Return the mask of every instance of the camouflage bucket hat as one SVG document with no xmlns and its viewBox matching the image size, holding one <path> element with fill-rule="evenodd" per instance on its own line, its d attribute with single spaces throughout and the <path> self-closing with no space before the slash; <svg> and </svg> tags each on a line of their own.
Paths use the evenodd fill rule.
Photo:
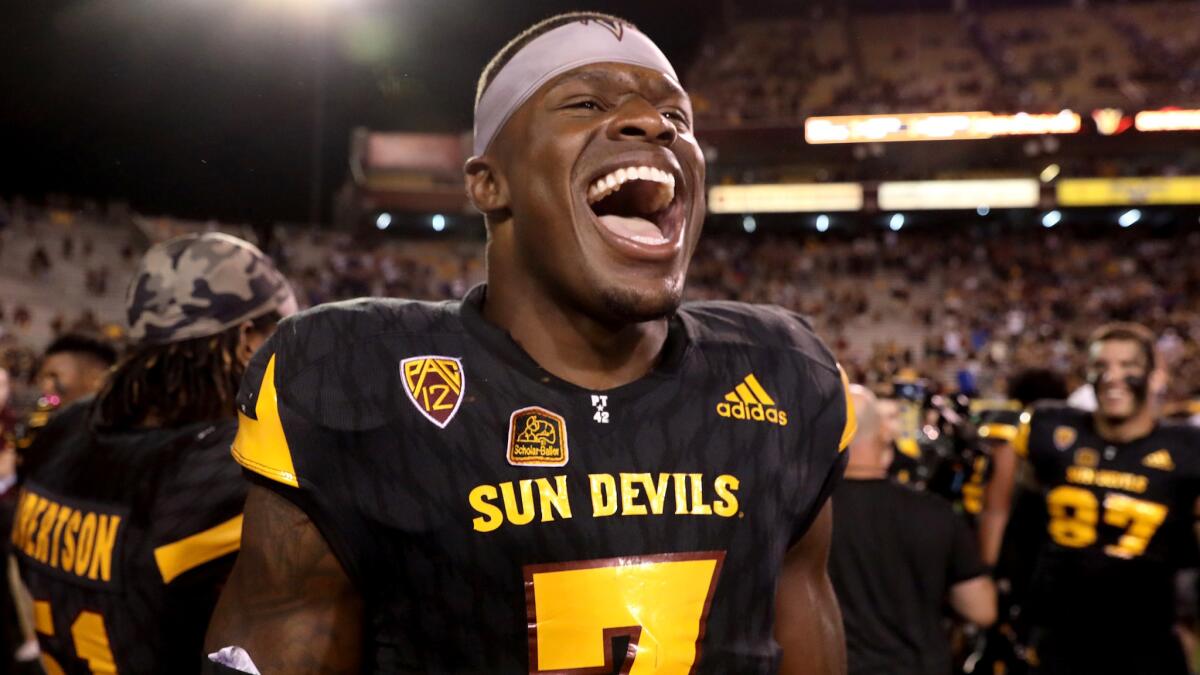
<svg viewBox="0 0 1200 675">
<path fill-rule="evenodd" d="M 152 247 L 143 257 L 127 292 L 126 305 L 130 339 L 146 344 L 162 344 L 215 335 L 227 329 L 275 310 L 284 317 L 296 311 L 296 302 L 290 285 L 268 257 L 249 242 L 219 232 L 181 236 Z"/>
</svg>

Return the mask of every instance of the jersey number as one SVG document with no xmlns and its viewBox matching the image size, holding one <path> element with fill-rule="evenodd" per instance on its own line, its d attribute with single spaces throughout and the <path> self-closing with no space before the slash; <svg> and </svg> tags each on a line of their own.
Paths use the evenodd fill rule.
<svg viewBox="0 0 1200 675">
<path fill-rule="evenodd" d="M 724 551 L 607 559 L 525 567 L 530 648 L 531 672 L 579 673 L 613 670 L 611 640 L 622 635 L 630 637 L 625 661 L 633 665 L 620 671 L 634 675 L 685 675 L 691 672 L 724 556 Z"/>
<path fill-rule="evenodd" d="M 88 666 L 92 673 L 115 675 L 117 671 L 102 616 L 94 611 L 81 611 L 70 627 L 71 636 L 77 656 L 87 662 Z M 47 601 L 35 601 L 35 615 L 36 631 L 48 637 L 54 637 L 54 627 L 50 606 Z M 48 675 L 64 675 L 64 668 L 51 656 L 43 651 L 41 664 Z"/>
<path fill-rule="evenodd" d="M 1100 505 L 1095 495 L 1090 490 L 1069 486 L 1060 486 L 1047 493 L 1047 504 L 1050 517 L 1049 532 L 1056 544 L 1072 548 L 1083 548 L 1095 542 L 1100 515 Z M 1105 546 L 1105 553 L 1116 558 L 1131 558 L 1143 554 L 1150 540 L 1167 515 L 1168 510 L 1165 505 L 1141 500 L 1117 493 L 1109 493 L 1104 497 L 1103 518 L 1106 524 L 1126 529 L 1115 545 Z"/>
</svg>

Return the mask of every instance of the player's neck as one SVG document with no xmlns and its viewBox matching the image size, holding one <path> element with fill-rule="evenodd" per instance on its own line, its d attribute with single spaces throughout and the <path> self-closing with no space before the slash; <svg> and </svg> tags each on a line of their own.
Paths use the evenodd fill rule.
<svg viewBox="0 0 1200 675">
<path fill-rule="evenodd" d="M 615 328 L 605 325 L 582 313 L 563 306 L 539 290 L 534 283 L 520 284 L 507 282 L 489 285 L 482 312 L 485 319 L 508 332 L 514 341 L 542 368 L 563 380 L 584 388 L 599 391 L 621 386 L 639 379 L 652 369 L 658 360 L 667 336 L 668 324 L 666 319 L 625 325 Z"/>
<path fill-rule="evenodd" d="M 851 465 L 846 468 L 844 475 L 845 480 L 881 480 L 887 477 L 887 473 L 885 469 L 874 467 L 855 466 Z"/>
<path fill-rule="evenodd" d="M 883 449 L 875 446 L 868 441 L 860 445 L 853 445 L 846 451 L 850 453 L 844 474 L 845 479 L 852 480 L 872 480 L 886 478 L 887 469 L 884 464 Z"/>
<path fill-rule="evenodd" d="M 1121 443 L 1129 442 L 1149 435 L 1153 430 L 1157 421 L 1156 417 L 1150 407 L 1146 406 L 1134 416 L 1118 421 L 1111 420 L 1098 413 L 1094 417 L 1097 431 L 1101 437 L 1110 442 Z"/>
</svg>

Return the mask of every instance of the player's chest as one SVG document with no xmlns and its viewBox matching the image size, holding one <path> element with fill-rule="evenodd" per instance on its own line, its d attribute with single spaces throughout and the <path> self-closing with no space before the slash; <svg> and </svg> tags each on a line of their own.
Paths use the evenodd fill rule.
<svg viewBox="0 0 1200 675">
<path fill-rule="evenodd" d="M 1111 557 L 1127 559 L 1142 556 L 1161 529 L 1169 525 L 1173 518 L 1191 511 L 1185 503 L 1187 485 L 1175 475 L 1175 462 L 1171 449 L 1147 446 L 1114 446 L 1096 438 L 1085 438 L 1071 447 L 1060 449 L 1058 459 L 1050 468 L 1046 501 L 1049 519 L 1048 530 L 1054 542 L 1069 549 L 1098 545 Z"/>
<path fill-rule="evenodd" d="M 782 396 L 795 384 L 756 375 L 742 364 L 705 372 L 686 372 L 607 392 L 594 392 L 534 379 L 515 371 L 465 358 L 422 358 L 401 362 L 406 397 L 397 424 L 404 429 L 387 439 L 397 457 L 420 458 L 419 467 L 410 462 L 394 463 L 395 479 L 411 480 L 413 471 L 429 480 L 420 508 L 445 526 L 477 532 L 543 528 L 564 520 L 633 519 L 651 521 L 745 519 L 747 506 L 775 514 L 783 492 L 803 479 L 806 442 L 805 416 L 797 403 Z"/>
</svg>

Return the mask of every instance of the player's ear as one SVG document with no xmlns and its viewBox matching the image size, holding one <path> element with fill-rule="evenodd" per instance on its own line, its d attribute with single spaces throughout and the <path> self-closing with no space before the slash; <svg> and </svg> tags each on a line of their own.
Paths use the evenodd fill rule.
<svg viewBox="0 0 1200 675">
<path fill-rule="evenodd" d="M 268 335 L 261 331 L 256 329 L 253 322 L 247 320 L 238 326 L 239 339 L 237 344 L 235 357 L 244 368 L 249 363 L 254 354 L 265 341 Z"/>
<path fill-rule="evenodd" d="M 509 217 L 510 199 L 507 182 L 498 170 L 490 157 L 484 155 L 470 158 L 464 168 L 467 192 L 473 206 L 491 220 L 505 220 Z"/>
</svg>

